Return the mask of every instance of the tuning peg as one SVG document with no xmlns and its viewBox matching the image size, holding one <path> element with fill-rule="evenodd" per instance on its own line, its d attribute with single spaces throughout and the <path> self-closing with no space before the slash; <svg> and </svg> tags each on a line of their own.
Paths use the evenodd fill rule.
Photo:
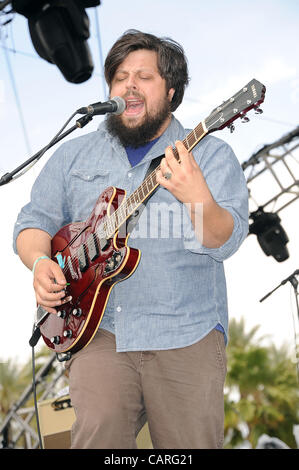
<svg viewBox="0 0 299 470">
<path fill-rule="evenodd" d="M 249 122 L 250 119 L 245 115 L 243 115 L 241 121 L 243 123 Z"/>
<path fill-rule="evenodd" d="M 232 123 L 227 126 L 229 129 L 231 134 L 232 133 L 233 133 L 235 129 L 235 125 L 234 127 L 233 123 Z"/>
<path fill-rule="evenodd" d="M 255 107 L 255 113 L 258 114 L 262 114 L 263 112 L 263 110 L 261 108 L 257 107 Z"/>
</svg>

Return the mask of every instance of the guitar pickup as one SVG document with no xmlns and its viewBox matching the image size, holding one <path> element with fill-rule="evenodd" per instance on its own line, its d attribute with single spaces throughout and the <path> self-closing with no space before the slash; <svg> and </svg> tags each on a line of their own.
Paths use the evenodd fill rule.
<svg viewBox="0 0 299 470">
<path fill-rule="evenodd" d="M 78 250 L 78 258 L 79 268 L 81 272 L 83 272 L 87 270 L 89 264 L 86 252 L 86 248 L 84 244 L 80 246 Z"/>
<path fill-rule="evenodd" d="M 90 261 L 94 261 L 100 254 L 100 250 L 104 251 L 108 248 L 110 244 L 109 242 L 110 241 L 105 238 L 98 238 L 96 234 L 97 233 L 93 233 L 87 240 L 86 244 L 88 249 L 88 253 Z M 82 256 L 82 263 L 84 270 L 85 263 L 87 262 L 87 258 L 85 256 L 85 260 L 83 260 L 83 254 Z"/>
<path fill-rule="evenodd" d="M 90 260 L 93 261 L 99 256 L 99 249 L 97 241 L 96 236 L 94 233 L 92 236 L 91 235 L 87 241 L 88 251 Z"/>
<path fill-rule="evenodd" d="M 101 251 L 105 251 L 109 246 L 110 244 L 109 240 L 108 240 L 105 238 L 101 238 L 99 239 Z"/>
</svg>

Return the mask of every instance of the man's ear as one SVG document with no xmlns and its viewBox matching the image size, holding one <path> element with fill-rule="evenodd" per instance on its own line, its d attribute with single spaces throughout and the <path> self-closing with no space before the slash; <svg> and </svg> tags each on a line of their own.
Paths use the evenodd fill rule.
<svg viewBox="0 0 299 470">
<path fill-rule="evenodd" d="M 170 102 L 171 102 L 175 92 L 175 89 L 174 88 L 170 88 L 168 92 L 168 98 Z"/>
</svg>

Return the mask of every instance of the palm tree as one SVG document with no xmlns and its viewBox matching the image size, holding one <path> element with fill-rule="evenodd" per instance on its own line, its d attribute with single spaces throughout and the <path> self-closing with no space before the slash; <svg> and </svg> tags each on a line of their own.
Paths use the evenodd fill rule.
<svg viewBox="0 0 299 470">
<path fill-rule="evenodd" d="M 286 348 L 277 349 L 273 344 L 269 347 L 260 346 L 261 338 L 256 340 L 255 335 L 259 327 L 255 327 L 248 332 L 245 332 L 245 323 L 243 318 L 239 323 L 235 320 L 230 321 L 230 340 L 227 351 L 228 359 L 228 371 L 226 383 L 226 395 L 225 406 L 226 416 L 225 423 L 226 447 L 235 447 L 243 441 L 245 436 L 252 446 L 255 447 L 259 437 L 264 434 L 279 438 L 292 448 L 297 448 L 293 433 L 293 426 L 299 422 L 299 393 L 296 369 L 290 358 Z"/>
<path fill-rule="evenodd" d="M 14 359 L 8 359 L 8 360 L 0 362 L 0 423 L 2 422 L 12 406 L 15 401 L 17 400 L 23 389 L 26 385 L 20 377 L 23 377 L 20 374 L 21 368 Z M 9 441 L 9 433 L 10 429 L 7 426 L 5 433 L 4 440 Z"/>
</svg>

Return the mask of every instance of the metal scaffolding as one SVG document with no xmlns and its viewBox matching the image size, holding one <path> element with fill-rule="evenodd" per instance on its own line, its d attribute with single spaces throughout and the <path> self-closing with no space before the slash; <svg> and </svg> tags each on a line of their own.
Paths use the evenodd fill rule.
<svg viewBox="0 0 299 470">
<path fill-rule="evenodd" d="M 251 201 L 255 203 L 257 207 L 264 209 L 272 204 L 273 208 L 271 212 L 278 213 L 299 198 L 299 162 L 295 155 L 299 147 L 299 126 L 292 131 L 271 144 L 263 147 L 257 152 L 250 157 L 248 161 L 244 162 L 242 166 L 246 179 L 249 191 L 249 197 Z M 262 176 L 267 177 L 267 183 L 270 181 L 273 185 L 266 184 L 277 190 L 274 195 L 268 197 L 266 201 L 259 204 L 254 200 L 254 184 L 258 177 L 262 187 L 261 193 L 265 192 L 265 186 L 263 185 Z"/>
<path fill-rule="evenodd" d="M 0 427 L 0 433 L 1 439 L 0 448 L 20 448 L 19 442 L 23 435 L 26 441 L 23 448 L 32 449 L 37 449 L 39 446 L 39 437 L 36 428 L 36 417 L 35 408 L 32 403 L 34 388 L 32 382 L 23 392 L 18 400 L 13 404 Z M 35 377 L 36 389 L 36 393 L 40 401 L 57 396 L 57 391 L 68 385 L 67 378 L 65 374 L 65 370 L 62 364 L 56 361 L 56 356 L 54 353 L 39 370 Z"/>
</svg>

